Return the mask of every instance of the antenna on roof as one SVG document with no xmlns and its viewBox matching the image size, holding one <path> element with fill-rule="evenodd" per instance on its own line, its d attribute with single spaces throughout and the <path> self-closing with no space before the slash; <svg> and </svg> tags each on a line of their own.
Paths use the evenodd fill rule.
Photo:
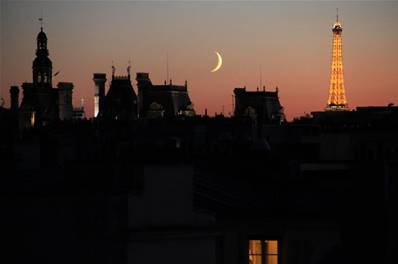
<svg viewBox="0 0 398 264">
<path fill-rule="evenodd" d="M 43 30 L 43 18 L 41 17 L 37 19 L 40 21 L 40 28 L 42 32 Z"/>
<path fill-rule="evenodd" d="M 232 112 L 233 114 L 235 109 L 233 108 L 235 108 L 234 103 L 234 98 L 235 100 L 233 93 L 232 96 Z"/>
<path fill-rule="evenodd" d="M 129 79 L 130 77 L 131 73 L 130 75 L 131 71 L 131 60 L 129 60 L 128 63 L 127 71 L 128 75 Z"/>
<path fill-rule="evenodd" d="M 169 66 L 168 55 L 168 51 L 166 54 L 166 80 L 169 80 Z"/>
<path fill-rule="evenodd" d="M 41 15 L 38 19 L 40 22 L 40 28 L 42 32 L 43 30 L 43 9 L 41 9 Z"/>
<path fill-rule="evenodd" d="M 336 22 L 339 22 L 339 12 L 338 14 L 339 9 L 337 7 L 336 10 Z"/>
<path fill-rule="evenodd" d="M 112 69 L 112 80 L 114 77 L 116 69 L 114 65 L 114 61 L 112 59 L 112 67 L 111 65 Z"/>
<path fill-rule="evenodd" d="M 259 68 L 259 87 L 262 87 L 262 66 L 260 63 Z"/>
</svg>

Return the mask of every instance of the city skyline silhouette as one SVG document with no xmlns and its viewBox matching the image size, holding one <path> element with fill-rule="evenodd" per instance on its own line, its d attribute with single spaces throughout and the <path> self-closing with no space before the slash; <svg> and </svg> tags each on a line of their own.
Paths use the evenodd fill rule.
<svg viewBox="0 0 398 264">
<path fill-rule="evenodd" d="M 336 264 L 369 263 L 398 264 L 398 142 L 397 69 L 398 65 L 397 2 L 201 2 L 75 1 L 30 2 L 0 1 L 1 41 L 0 95 L 7 103 L 0 102 L 0 178 L 2 239 L 6 242 L 2 263 L 20 263 L 187 264 Z"/>
<path fill-rule="evenodd" d="M 9 106 L 8 87 L 30 80 L 30 61 L 34 54 L 34 37 L 40 26 L 38 19 L 43 14 L 45 31 L 48 35 L 50 55 L 54 63 L 55 81 L 68 80 L 74 83 L 74 104 L 79 106 L 80 100 L 85 99 L 87 117 L 94 116 L 92 73 L 99 72 L 110 74 L 113 60 L 118 74 L 124 74 L 129 60 L 132 60 L 132 72 L 149 72 L 156 83 L 163 83 L 169 71 L 174 83 L 188 82 L 192 99 L 198 114 L 203 114 L 206 108 L 210 115 L 224 111 L 226 115 L 232 112 L 231 96 L 234 88 L 246 86 L 250 90 L 254 90 L 262 83 L 268 91 L 274 91 L 277 85 L 288 120 L 313 111 L 324 109 L 327 101 L 331 58 L 331 28 L 334 22 L 336 4 L 332 3 L 232 3 L 225 5 L 213 2 L 197 3 L 151 3 L 133 2 L 113 3 L 35 3 L 2 1 L 2 40 L 1 95 Z M 396 70 L 397 51 L 393 47 L 398 38 L 392 31 L 397 23 L 397 18 L 392 15 L 397 8 L 397 3 L 339 3 L 341 19 L 344 27 L 344 59 L 347 96 L 350 107 L 372 105 L 387 105 L 397 99 Z M 225 62 L 219 72 L 209 73 L 216 61 L 214 50 L 219 50 Z M 150 14 L 151 20 L 146 21 L 144 16 Z"/>
</svg>

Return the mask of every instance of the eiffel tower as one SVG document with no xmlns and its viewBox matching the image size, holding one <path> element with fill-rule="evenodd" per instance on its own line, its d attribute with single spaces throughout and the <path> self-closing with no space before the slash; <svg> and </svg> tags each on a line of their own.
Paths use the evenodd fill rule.
<svg viewBox="0 0 398 264">
<path fill-rule="evenodd" d="M 331 71 L 330 80 L 329 96 L 326 111 L 335 111 L 348 110 L 345 92 L 344 81 L 343 67 L 342 54 L 342 26 L 339 20 L 338 12 L 337 11 L 336 20 L 333 26 L 332 30 L 333 34 L 332 55 Z"/>
</svg>

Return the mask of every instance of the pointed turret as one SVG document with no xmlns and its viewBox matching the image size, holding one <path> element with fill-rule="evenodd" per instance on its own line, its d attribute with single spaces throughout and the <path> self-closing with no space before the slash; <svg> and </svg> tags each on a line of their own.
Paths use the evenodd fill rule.
<svg viewBox="0 0 398 264">
<path fill-rule="evenodd" d="M 43 26 L 41 23 L 40 31 L 37 36 L 36 42 L 37 40 L 36 58 L 34 59 L 32 68 L 33 70 L 33 83 L 35 84 L 52 86 L 52 62 L 49 58 L 49 52 L 47 48 L 47 36 L 43 30 Z M 42 18 L 38 19 L 43 23 L 42 22 Z"/>
</svg>

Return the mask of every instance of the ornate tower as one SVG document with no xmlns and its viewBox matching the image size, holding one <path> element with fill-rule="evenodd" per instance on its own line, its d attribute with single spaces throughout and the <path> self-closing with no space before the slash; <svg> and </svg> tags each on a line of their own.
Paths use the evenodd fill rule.
<svg viewBox="0 0 398 264">
<path fill-rule="evenodd" d="M 47 48 L 47 35 L 43 32 L 43 28 L 41 25 L 41 30 L 37 36 L 37 44 L 36 57 L 33 62 L 33 84 L 40 86 L 47 86 L 52 87 L 52 63 L 48 56 L 49 56 L 49 52 Z"/>
<path fill-rule="evenodd" d="M 348 110 L 346 98 L 345 94 L 344 79 L 343 69 L 342 54 L 342 26 L 339 20 L 338 14 L 337 12 L 336 21 L 333 26 L 332 32 L 333 32 L 332 56 L 331 71 L 330 80 L 329 97 L 327 106 L 326 110 L 331 111 Z"/>
</svg>

